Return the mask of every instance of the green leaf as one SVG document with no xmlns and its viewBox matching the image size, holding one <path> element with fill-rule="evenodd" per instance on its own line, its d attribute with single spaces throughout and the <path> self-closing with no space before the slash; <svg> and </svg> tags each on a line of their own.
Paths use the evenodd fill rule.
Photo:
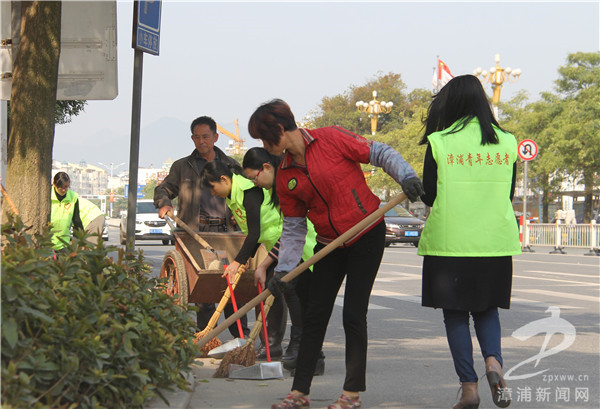
<svg viewBox="0 0 600 409">
<path fill-rule="evenodd" d="M 14 318 L 10 318 L 6 321 L 2 321 L 2 335 L 6 340 L 10 347 L 14 349 L 17 343 L 18 339 L 17 326 L 16 322 Z"/>
</svg>

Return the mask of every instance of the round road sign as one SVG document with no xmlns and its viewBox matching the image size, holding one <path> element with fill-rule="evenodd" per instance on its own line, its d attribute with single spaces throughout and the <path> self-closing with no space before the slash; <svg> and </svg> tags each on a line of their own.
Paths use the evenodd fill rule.
<svg viewBox="0 0 600 409">
<path fill-rule="evenodd" d="M 529 139 L 525 139 L 518 144 L 518 153 L 521 159 L 525 161 L 529 161 L 535 158 L 538 152 L 538 146 L 534 141 Z"/>
</svg>

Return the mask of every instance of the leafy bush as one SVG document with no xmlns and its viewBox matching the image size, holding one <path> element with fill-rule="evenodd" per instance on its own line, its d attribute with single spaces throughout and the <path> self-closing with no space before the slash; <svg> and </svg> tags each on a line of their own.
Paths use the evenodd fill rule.
<svg viewBox="0 0 600 409">
<path fill-rule="evenodd" d="M 27 234 L 21 221 L 10 220 L 3 226 L 2 279 L 1 391 L 3 408 L 141 408 L 143 403 L 157 394 L 165 399 L 158 389 L 188 388 L 182 372 L 191 371 L 190 365 L 198 354 L 197 347 L 193 344 L 195 324 L 189 314 L 161 289 L 166 283 L 149 278 L 142 254 L 125 253 L 120 248 L 117 263 L 106 255 L 116 247 L 107 247 L 100 241 L 97 246 L 89 247 L 81 234 L 55 260 L 48 232 L 38 235 Z"/>
</svg>

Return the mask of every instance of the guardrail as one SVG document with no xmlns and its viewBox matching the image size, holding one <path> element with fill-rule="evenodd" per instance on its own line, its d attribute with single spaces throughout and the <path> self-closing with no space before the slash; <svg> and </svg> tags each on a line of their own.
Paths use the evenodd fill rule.
<svg viewBox="0 0 600 409">
<path fill-rule="evenodd" d="M 600 226 L 593 221 L 589 224 L 562 224 L 558 222 L 554 224 L 530 223 L 527 221 L 521 228 L 523 233 L 522 246 L 524 250 L 530 249 L 531 246 L 553 246 L 554 250 L 549 253 L 555 253 L 566 254 L 563 248 L 588 248 L 589 252 L 585 255 L 595 255 L 600 256 Z"/>
</svg>

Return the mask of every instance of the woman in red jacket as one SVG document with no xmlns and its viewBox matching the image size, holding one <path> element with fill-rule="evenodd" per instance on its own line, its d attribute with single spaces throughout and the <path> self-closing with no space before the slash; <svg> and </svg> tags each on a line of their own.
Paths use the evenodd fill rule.
<svg viewBox="0 0 600 409">
<path fill-rule="evenodd" d="M 377 209 L 380 202 L 367 185 L 359 163 L 380 166 L 399 183 L 412 202 L 422 194 L 422 185 L 415 172 L 399 153 L 387 145 L 369 140 L 339 127 L 330 127 L 311 130 L 297 128 L 291 108 L 284 101 L 276 99 L 260 106 L 249 119 L 249 134 L 256 139 L 261 139 L 269 153 L 283 157 L 277 173 L 276 186 L 284 219 L 278 265 L 267 287 L 277 294 L 287 287 L 280 279 L 300 262 L 306 231 L 306 217 L 314 224 L 317 235 L 315 253 Z M 385 224 L 382 217 L 315 264 L 312 272 L 300 275 L 297 290 L 308 301 L 292 390 L 282 402 L 273 405 L 271 409 L 290 409 L 307 408 L 310 404 L 308 396 L 316 363 L 319 358 L 326 330 L 341 283 L 346 280 L 343 313 L 343 323 L 346 336 L 346 376 L 341 397 L 328 409 L 357 409 L 362 405 L 358 393 L 366 389 L 365 374 L 366 370 L 367 334 L 366 316 L 371 290 L 383 255 L 385 238 Z"/>
</svg>

